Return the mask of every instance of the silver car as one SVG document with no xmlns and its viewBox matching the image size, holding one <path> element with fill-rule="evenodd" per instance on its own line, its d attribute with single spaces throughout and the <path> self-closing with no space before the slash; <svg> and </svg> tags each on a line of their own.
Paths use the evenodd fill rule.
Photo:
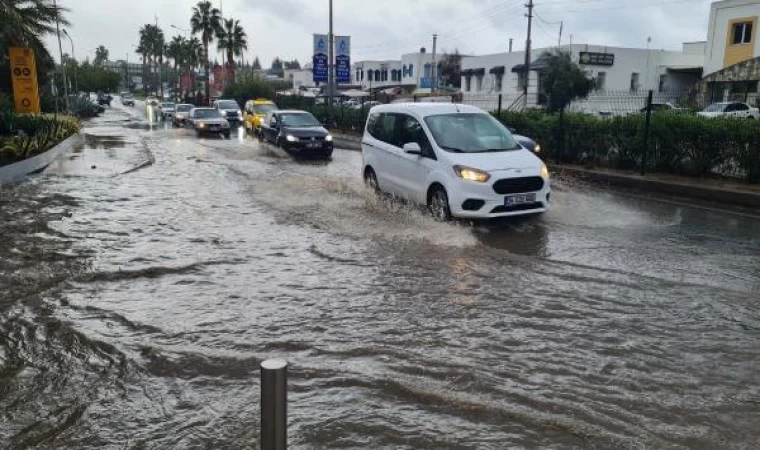
<svg viewBox="0 0 760 450">
<path fill-rule="evenodd" d="M 175 112 L 172 118 L 172 122 L 174 125 L 181 126 L 185 125 L 190 111 L 195 107 L 190 104 L 177 104 L 175 110 Z"/>
<path fill-rule="evenodd" d="M 229 139 L 230 133 L 230 124 L 220 113 L 216 108 L 193 108 L 188 115 L 187 122 L 196 132 L 198 136 L 205 134 L 222 134 Z"/>
</svg>

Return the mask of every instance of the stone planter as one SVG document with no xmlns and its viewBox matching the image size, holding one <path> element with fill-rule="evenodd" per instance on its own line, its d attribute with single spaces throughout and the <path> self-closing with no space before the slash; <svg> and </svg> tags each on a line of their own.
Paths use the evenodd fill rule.
<svg viewBox="0 0 760 450">
<path fill-rule="evenodd" d="M 63 154 L 71 151 L 82 143 L 82 138 L 80 134 L 75 134 L 45 152 L 24 160 L 0 167 L 0 186 L 4 184 L 10 183 L 21 180 L 27 175 L 41 171 Z"/>
</svg>

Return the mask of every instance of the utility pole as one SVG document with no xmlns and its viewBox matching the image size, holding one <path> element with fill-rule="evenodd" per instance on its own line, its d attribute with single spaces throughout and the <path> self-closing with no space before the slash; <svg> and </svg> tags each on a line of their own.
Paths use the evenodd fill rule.
<svg viewBox="0 0 760 450">
<path fill-rule="evenodd" d="M 560 22 L 559 38 L 558 43 L 558 47 L 561 47 L 562 43 L 563 25 L 563 21 Z"/>
<path fill-rule="evenodd" d="M 523 103 L 524 109 L 527 109 L 528 103 L 528 96 L 529 80 L 531 57 L 531 44 L 532 22 L 534 5 L 533 4 L 533 0 L 530 0 L 526 6 L 528 9 L 528 24 L 525 57 L 524 65 L 523 96 Z"/>
<path fill-rule="evenodd" d="M 328 67 L 329 71 L 328 80 L 328 107 L 333 108 L 335 78 L 334 44 L 333 23 L 333 0 L 329 0 L 329 57 Z"/>
<path fill-rule="evenodd" d="M 437 75 L 436 57 L 437 41 L 438 35 L 434 33 L 433 38 L 432 56 L 431 77 L 431 93 L 434 93 L 437 87 Z"/>
<path fill-rule="evenodd" d="M 57 0 L 53 0 L 54 6 L 56 13 L 56 26 L 60 58 L 61 63 L 61 67 L 63 78 L 65 101 L 67 112 L 69 109 L 68 85 L 65 67 L 63 59 L 62 47 L 60 34 L 60 30 L 59 17 L 60 13 L 57 4 Z"/>
<path fill-rule="evenodd" d="M 509 41 L 509 53 L 512 53 L 513 49 L 513 38 L 510 38 Z"/>
</svg>

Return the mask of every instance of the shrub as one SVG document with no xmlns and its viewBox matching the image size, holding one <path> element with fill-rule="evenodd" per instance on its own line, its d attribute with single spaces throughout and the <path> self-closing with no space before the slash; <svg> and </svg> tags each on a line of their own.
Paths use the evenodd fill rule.
<svg viewBox="0 0 760 450">
<path fill-rule="evenodd" d="M 694 176 L 704 176 L 712 174 L 741 178 L 754 183 L 760 182 L 760 121 L 729 118 L 704 118 L 684 113 L 654 113 L 651 119 L 647 165 L 648 170 Z M 558 114 L 551 115 L 540 111 L 528 111 L 523 113 L 505 112 L 497 117 L 517 132 L 537 140 L 545 150 L 544 155 L 556 158 L 560 142 L 565 143 L 560 161 L 578 164 L 599 164 L 618 169 L 630 170 L 640 168 L 643 158 L 645 115 L 639 114 L 605 119 L 578 113 L 565 114 L 562 127 L 563 135 L 559 136 L 560 126 Z"/>
<path fill-rule="evenodd" d="M 46 151 L 79 131 L 79 123 L 77 119 L 67 116 L 37 115 L 18 115 L 6 111 L 0 113 L 0 165 L 16 162 Z"/>
</svg>

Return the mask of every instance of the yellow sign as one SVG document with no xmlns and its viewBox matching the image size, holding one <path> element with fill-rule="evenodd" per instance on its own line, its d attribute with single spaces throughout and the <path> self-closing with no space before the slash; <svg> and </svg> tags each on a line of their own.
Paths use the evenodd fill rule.
<svg viewBox="0 0 760 450">
<path fill-rule="evenodd" d="M 10 64 L 12 79 L 15 111 L 19 113 L 41 113 L 35 58 L 31 48 L 10 47 Z"/>
</svg>

